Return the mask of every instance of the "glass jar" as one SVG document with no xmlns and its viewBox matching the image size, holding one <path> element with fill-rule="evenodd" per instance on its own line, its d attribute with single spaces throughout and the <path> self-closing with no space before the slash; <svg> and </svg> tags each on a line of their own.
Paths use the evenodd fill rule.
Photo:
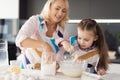
<svg viewBox="0 0 120 80">
<path fill-rule="evenodd" d="M 7 40 L 0 39 L 0 63 L 1 67 L 3 65 L 9 65 L 8 56 L 8 44 Z"/>
<path fill-rule="evenodd" d="M 44 75 L 55 75 L 56 71 L 56 55 L 54 53 L 50 52 L 43 52 L 42 56 L 41 65 L 41 73 Z"/>
</svg>

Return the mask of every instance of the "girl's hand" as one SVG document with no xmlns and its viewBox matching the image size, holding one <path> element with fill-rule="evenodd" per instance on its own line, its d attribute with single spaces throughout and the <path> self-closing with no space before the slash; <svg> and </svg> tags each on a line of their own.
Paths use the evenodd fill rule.
<svg viewBox="0 0 120 80">
<path fill-rule="evenodd" d="M 97 73 L 98 75 L 102 75 L 106 74 L 106 70 L 102 68 L 98 69 Z"/>
<path fill-rule="evenodd" d="M 64 49 L 69 52 L 73 52 L 74 51 L 74 47 L 67 41 L 62 41 L 61 43 Z"/>
</svg>

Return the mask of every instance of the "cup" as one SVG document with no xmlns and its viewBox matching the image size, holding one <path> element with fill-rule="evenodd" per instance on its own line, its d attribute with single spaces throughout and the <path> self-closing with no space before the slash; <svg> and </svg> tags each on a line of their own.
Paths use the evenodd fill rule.
<svg viewBox="0 0 120 80">
<path fill-rule="evenodd" d="M 16 67 L 14 66 L 20 67 L 20 61 L 14 60 L 10 60 L 10 66 L 12 67 Z"/>
<path fill-rule="evenodd" d="M 1 67 L 3 65 L 9 65 L 8 56 L 8 44 L 7 40 L 0 39 L 0 63 Z"/>
<path fill-rule="evenodd" d="M 56 71 L 56 55 L 54 54 L 55 53 L 51 54 L 52 52 L 47 52 L 49 53 L 43 52 L 42 56 L 41 65 L 41 71 L 43 75 L 55 75 Z"/>
<path fill-rule="evenodd" d="M 19 61 L 15 60 L 10 60 L 10 66 L 11 70 L 10 68 L 11 72 L 18 73 L 22 72 L 21 71 L 21 68 L 20 67 L 21 63 Z"/>
</svg>

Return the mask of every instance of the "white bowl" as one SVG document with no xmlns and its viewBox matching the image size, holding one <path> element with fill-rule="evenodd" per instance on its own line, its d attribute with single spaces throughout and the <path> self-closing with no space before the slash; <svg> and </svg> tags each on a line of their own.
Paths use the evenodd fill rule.
<svg viewBox="0 0 120 80">
<path fill-rule="evenodd" d="M 60 64 L 60 69 L 63 74 L 71 77 L 80 77 L 83 71 L 85 71 L 86 67 L 86 63 L 83 61 L 79 62 L 65 61 L 61 61 Z"/>
</svg>

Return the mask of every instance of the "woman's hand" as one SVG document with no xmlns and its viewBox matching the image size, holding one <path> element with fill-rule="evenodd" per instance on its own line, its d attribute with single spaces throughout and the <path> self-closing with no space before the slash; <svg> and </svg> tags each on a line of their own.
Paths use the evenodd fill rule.
<svg viewBox="0 0 120 80">
<path fill-rule="evenodd" d="M 54 52 L 54 51 L 50 44 L 46 42 L 43 42 L 42 44 L 42 48 L 43 52 Z"/>
<path fill-rule="evenodd" d="M 43 52 L 42 57 L 42 58 L 44 62 L 45 63 L 49 63 L 47 64 L 52 63 L 53 64 L 56 60 L 56 56 L 54 52 Z"/>
<path fill-rule="evenodd" d="M 45 42 L 44 41 L 42 45 L 43 55 L 47 57 L 45 57 L 46 59 L 47 64 L 48 63 L 53 63 L 51 62 L 55 61 L 55 56 L 56 58 L 55 54 L 56 55 L 53 49 L 49 43 Z"/>
<path fill-rule="evenodd" d="M 74 47 L 67 41 L 62 41 L 61 43 L 64 49 L 69 52 L 73 52 L 74 51 Z"/>
<path fill-rule="evenodd" d="M 56 61 L 56 69 L 57 71 L 60 67 L 59 63 Z"/>
<path fill-rule="evenodd" d="M 102 75 L 106 74 L 106 70 L 102 68 L 98 69 L 97 73 L 98 75 Z"/>
</svg>

